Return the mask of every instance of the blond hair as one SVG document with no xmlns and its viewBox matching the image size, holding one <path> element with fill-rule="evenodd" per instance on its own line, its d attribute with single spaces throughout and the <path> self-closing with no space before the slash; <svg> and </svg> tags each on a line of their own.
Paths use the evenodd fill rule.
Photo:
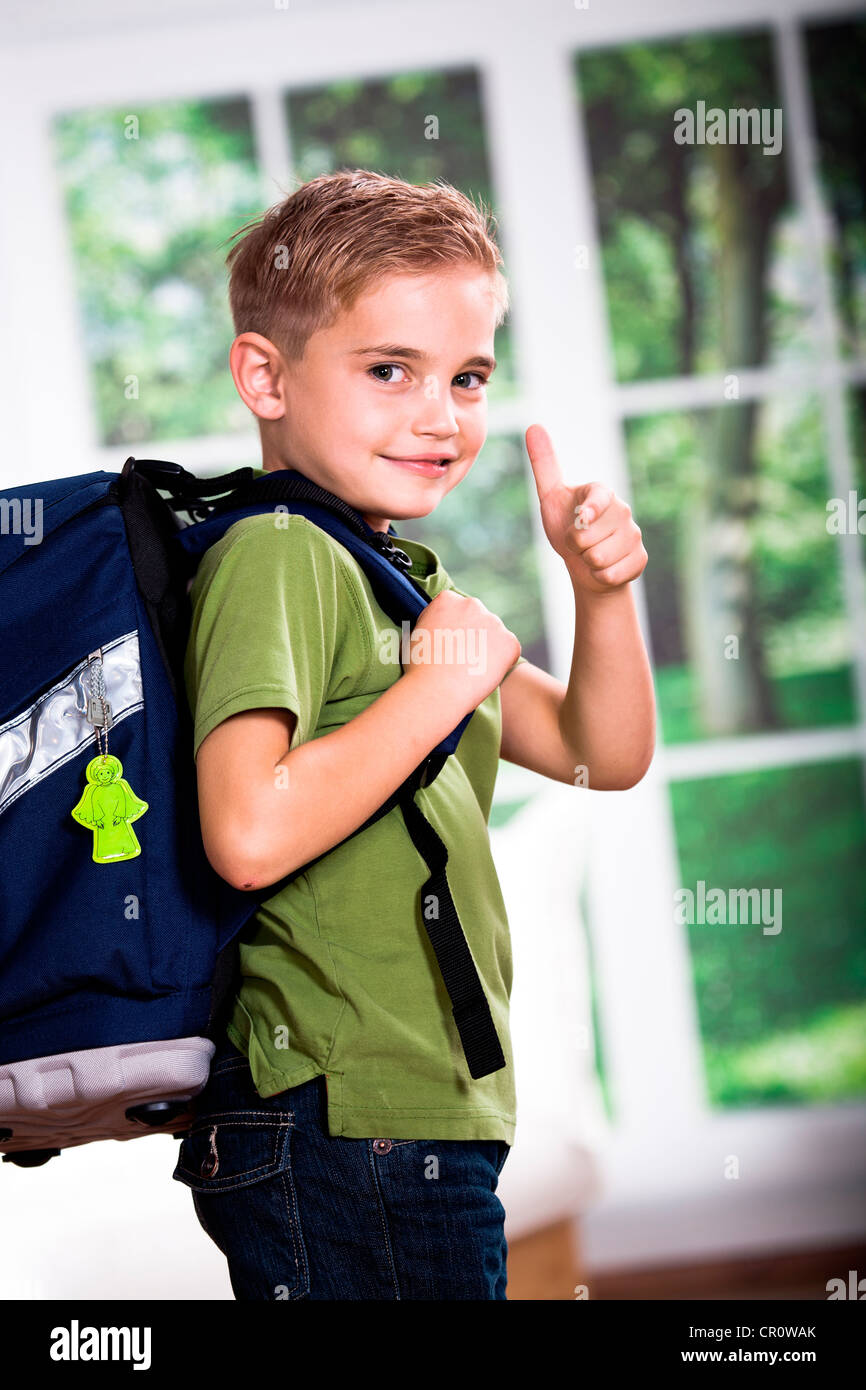
<svg viewBox="0 0 866 1390">
<path fill-rule="evenodd" d="M 479 205 L 442 179 L 421 185 L 357 168 L 319 176 L 303 184 L 260 217 L 231 235 L 240 237 L 225 258 L 230 269 L 229 300 L 236 333 L 257 332 L 270 339 L 290 360 L 302 357 L 309 336 L 331 323 L 377 280 L 390 273 L 423 273 L 440 268 L 474 265 L 492 275 L 499 327 L 509 308 L 507 281 L 499 268 L 504 264 L 494 234 L 496 219 L 482 201 Z"/>
</svg>

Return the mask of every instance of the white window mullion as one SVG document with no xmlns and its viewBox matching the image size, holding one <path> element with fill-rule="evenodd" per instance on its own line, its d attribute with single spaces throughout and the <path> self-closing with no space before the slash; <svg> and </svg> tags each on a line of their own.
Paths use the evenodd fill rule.
<svg viewBox="0 0 866 1390">
<path fill-rule="evenodd" d="M 637 417 L 666 412 L 718 408 L 725 400 L 726 377 L 735 373 L 737 380 L 737 400 L 768 400 L 777 395 L 802 395 L 822 389 L 853 387 L 866 384 L 866 361 L 827 360 L 816 353 L 815 361 L 805 364 L 739 368 L 732 364 L 726 368 L 724 373 L 665 378 L 617 384 L 613 389 L 612 407 L 622 418 Z"/>
<path fill-rule="evenodd" d="M 288 127 L 283 88 L 269 87 L 255 90 L 250 96 L 256 157 L 261 174 L 267 206 L 279 201 L 294 189 L 292 173 L 291 134 Z"/>
<path fill-rule="evenodd" d="M 657 761 L 670 780 L 684 780 L 833 761 L 866 756 L 866 725 L 797 729 L 669 745 L 658 750 Z"/>
<path fill-rule="evenodd" d="M 8 204 L 4 220 L 7 313 L 0 348 L 3 381 L 18 383 L 4 426 L 3 483 L 7 487 L 91 470 L 96 440 L 96 425 L 77 303 L 63 199 L 51 140 L 51 113 L 39 105 L 10 62 L 2 105 L 4 138 L 0 143 L 0 182 Z M 23 446 L 18 454 L 9 452 L 5 431 L 14 416 L 14 429 Z"/>
</svg>

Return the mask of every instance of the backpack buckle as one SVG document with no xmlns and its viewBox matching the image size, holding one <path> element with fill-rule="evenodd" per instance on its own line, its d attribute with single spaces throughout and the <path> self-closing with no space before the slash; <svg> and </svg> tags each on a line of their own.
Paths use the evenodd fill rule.
<svg viewBox="0 0 866 1390">
<path fill-rule="evenodd" d="M 403 550 L 395 546 L 387 531 L 374 531 L 370 538 L 371 544 L 395 566 L 408 571 L 412 566 L 413 562 L 410 556 Z"/>
</svg>

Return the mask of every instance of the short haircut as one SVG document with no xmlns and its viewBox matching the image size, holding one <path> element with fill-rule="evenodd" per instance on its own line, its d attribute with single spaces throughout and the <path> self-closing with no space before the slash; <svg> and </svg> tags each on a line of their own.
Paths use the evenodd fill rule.
<svg viewBox="0 0 866 1390">
<path fill-rule="evenodd" d="M 509 309 L 507 281 L 501 271 L 502 257 L 495 239 L 496 218 L 480 199 L 478 204 L 442 179 L 419 185 L 363 169 L 341 171 L 315 177 L 232 235 L 241 237 L 225 257 L 230 270 L 229 300 L 236 333 L 257 332 L 271 340 L 290 361 L 302 358 L 309 336 L 329 325 L 379 279 L 391 274 L 427 272 L 472 264 L 491 275 L 497 308 L 496 327 L 501 325 Z"/>
</svg>

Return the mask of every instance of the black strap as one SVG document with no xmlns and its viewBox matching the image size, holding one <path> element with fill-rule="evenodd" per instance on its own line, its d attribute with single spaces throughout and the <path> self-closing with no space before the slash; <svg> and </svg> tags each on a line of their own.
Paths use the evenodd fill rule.
<svg viewBox="0 0 866 1390">
<path fill-rule="evenodd" d="M 451 893 L 446 872 L 448 853 L 445 844 L 422 812 L 412 796 L 401 798 L 400 805 L 407 828 L 415 846 L 431 872 L 421 891 L 421 915 L 452 1005 L 452 1012 L 472 1078 L 477 1079 L 503 1068 L 506 1063 L 487 1001 Z M 426 909 L 432 898 L 434 915 L 428 917 Z"/>
<path fill-rule="evenodd" d="M 172 498 L 199 499 L 223 493 L 248 484 L 254 477 L 253 468 L 246 466 L 212 478 L 201 478 L 178 465 L 165 460 L 139 459 L 129 455 L 119 476 L 127 478 L 132 471 L 144 476 L 156 487 L 171 492 Z"/>
<path fill-rule="evenodd" d="M 294 469 L 275 469 L 254 479 L 245 481 L 228 496 L 208 505 L 209 515 L 213 516 L 240 508 L 255 502 L 279 502 L 289 497 L 326 506 L 333 511 L 361 536 L 368 540 L 376 534 L 356 509 L 337 496 Z"/>
</svg>

